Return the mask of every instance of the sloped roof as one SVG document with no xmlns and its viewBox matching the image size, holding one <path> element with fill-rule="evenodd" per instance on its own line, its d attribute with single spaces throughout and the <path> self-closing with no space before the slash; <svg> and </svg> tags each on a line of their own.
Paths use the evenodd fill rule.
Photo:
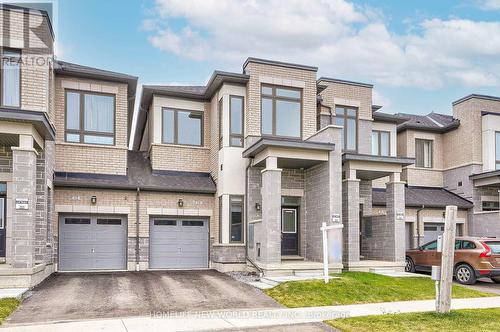
<svg viewBox="0 0 500 332">
<path fill-rule="evenodd" d="M 56 172 L 54 182 L 55 187 L 72 187 L 114 189 L 135 190 L 139 188 L 144 191 L 182 192 L 211 194 L 216 192 L 216 186 L 209 173 L 184 172 L 172 171 L 153 171 L 148 157 L 147 152 L 132 151 L 128 151 L 128 162 L 127 175 L 113 175 L 78 173 Z"/>
<path fill-rule="evenodd" d="M 433 112 L 427 115 L 422 115 L 403 113 L 397 113 L 396 116 L 407 119 L 407 120 L 398 126 L 398 132 L 409 129 L 413 129 L 427 131 L 438 132 L 443 133 L 454 129 L 458 127 L 461 122 L 457 119 L 456 119 L 449 115 L 441 114 Z"/>
<path fill-rule="evenodd" d="M 440 208 L 445 207 L 448 205 L 455 205 L 459 208 L 466 209 L 473 208 L 473 203 L 445 189 L 441 188 L 421 187 L 407 186 L 405 189 L 405 203 L 407 207 L 420 207 L 424 206 L 430 208 Z M 372 191 L 372 204 L 375 206 L 386 206 L 386 190 L 382 188 L 374 188 Z"/>
</svg>

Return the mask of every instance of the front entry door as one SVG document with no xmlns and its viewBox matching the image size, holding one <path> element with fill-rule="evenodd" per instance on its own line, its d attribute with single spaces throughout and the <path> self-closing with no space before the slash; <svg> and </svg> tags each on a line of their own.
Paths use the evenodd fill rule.
<svg viewBox="0 0 500 332">
<path fill-rule="evenodd" d="M 6 214 L 5 210 L 6 204 L 6 198 L 4 195 L 0 195 L 0 257 L 5 257 L 6 253 L 6 219 L 5 221 Z"/>
<path fill-rule="evenodd" d="M 282 234 L 281 247 L 281 251 L 282 255 L 298 255 L 298 209 L 293 207 L 286 207 L 282 208 L 281 225 Z"/>
</svg>

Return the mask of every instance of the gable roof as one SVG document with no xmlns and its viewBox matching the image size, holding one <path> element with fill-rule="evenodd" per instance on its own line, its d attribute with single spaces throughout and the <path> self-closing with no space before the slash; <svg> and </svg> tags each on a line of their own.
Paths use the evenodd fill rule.
<svg viewBox="0 0 500 332">
<path fill-rule="evenodd" d="M 127 92 L 127 109 L 128 117 L 127 134 L 128 140 L 130 138 L 131 126 L 133 117 L 136 94 L 137 83 L 138 77 L 116 72 L 80 65 L 59 60 L 54 60 L 54 70 L 57 75 L 71 76 L 75 77 L 100 80 L 113 82 L 124 83 L 128 85 Z"/>
<path fill-rule="evenodd" d="M 459 208 L 468 209 L 473 207 L 473 203 L 443 188 L 421 187 L 407 186 L 405 189 L 405 206 L 408 207 L 423 207 L 422 206 L 430 208 L 443 208 L 449 205 L 455 205 Z M 375 206 L 386 206 L 386 189 L 382 188 L 372 188 L 372 204 Z"/>
<path fill-rule="evenodd" d="M 401 124 L 397 128 L 398 132 L 410 129 L 435 132 L 442 133 L 455 129 L 460 125 L 460 121 L 456 119 L 449 115 L 441 114 L 432 112 L 427 115 L 422 115 L 403 113 L 397 113 L 396 116 L 407 119 Z"/>
</svg>

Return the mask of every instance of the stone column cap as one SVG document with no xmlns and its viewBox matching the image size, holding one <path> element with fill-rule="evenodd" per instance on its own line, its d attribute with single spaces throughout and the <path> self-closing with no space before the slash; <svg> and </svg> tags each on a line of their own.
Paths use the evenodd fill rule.
<svg viewBox="0 0 500 332">
<path fill-rule="evenodd" d="M 36 149 L 32 148 L 15 147 L 11 147 L 11 150 L 14 151 L 19 151 L 32 152 L 36 154 L 37 156 L 38 154 L 38 153 Z"/>
</svg>

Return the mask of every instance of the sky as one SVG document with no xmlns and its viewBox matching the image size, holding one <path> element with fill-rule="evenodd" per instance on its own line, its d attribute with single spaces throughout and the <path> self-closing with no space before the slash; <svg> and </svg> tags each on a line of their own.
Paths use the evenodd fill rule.
<svg viewBox="0 0 500 332">
<path fill-rule="evenodd" d="M 138 76 L 140 84 L 204 85 L 214 70 L 241 72 L 245 59 L 251 56 L 320 67 L 317 75 L 374 84 L 374 103 L 382 105 L 385 112 L 426 114 L 432 111 L 451 115 L 451 102 L 471 93 L 476 93 L 500 96 L 500 0 L 443 0 L 395 1 L 298 0 L 58 0 L 57 59 Z"/>
</svg>

